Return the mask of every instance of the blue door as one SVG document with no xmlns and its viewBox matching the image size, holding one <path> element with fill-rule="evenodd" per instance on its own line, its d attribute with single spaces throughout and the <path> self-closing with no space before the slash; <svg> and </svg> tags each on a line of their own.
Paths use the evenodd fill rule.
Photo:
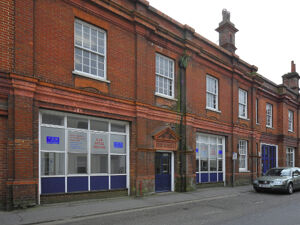
<svg viewBox="0 0 300 225">
<path fill-rule="evenodd" d="M 157 152 L 155 158 L 155 191 L 158 192 L 162 192 L 171 191 L 171 154 L 169 153 L 163 153 Z"/>
<path fill-rule="evenodd" d="M 262 145 L 262 173 L 264 174 L 270 169 L 276 167 L 276 147 L 274 146 L 266 145 Z"/>
</svg>

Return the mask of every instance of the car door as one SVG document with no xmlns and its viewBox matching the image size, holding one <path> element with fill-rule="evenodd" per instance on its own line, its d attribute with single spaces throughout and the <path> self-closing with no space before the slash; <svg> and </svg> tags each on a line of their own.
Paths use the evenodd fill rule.
<svg viewBox="0 0 300 225">
<path fill-rule="evenodd" d="M 296 168 L 293 172 L 294 187 L 295 189 L 299 189 L 300 187 L 300 169 L 298 168 Z"/>
</svg>

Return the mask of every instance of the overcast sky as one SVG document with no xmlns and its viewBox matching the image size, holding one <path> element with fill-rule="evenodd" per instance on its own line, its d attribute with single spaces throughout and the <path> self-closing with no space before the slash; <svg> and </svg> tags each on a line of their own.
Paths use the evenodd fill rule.
<svg viewBox="0 0 300 225">
<path fill-rule="evenodd" d="M 153 7 L 159 10 L 181 23 L 186 24 L 194 28 L 196 32 L 218 45 L 218 34 L 215 30 L 222 19 L 222 9 L 226 8 L 231 14 L 231 20 L 239 31 L 236 34 L 236 54 L 245 61 L 258 67 L 258 72 L 277 84 L 283 83 L 281 76 L 291 70 L 291 61 L 294 60 L 297 71 L 300 71 L 300 0 L 218 0 L 211 0 L 207 1 L 201 0 L 148 0 Z"/>
</svg>

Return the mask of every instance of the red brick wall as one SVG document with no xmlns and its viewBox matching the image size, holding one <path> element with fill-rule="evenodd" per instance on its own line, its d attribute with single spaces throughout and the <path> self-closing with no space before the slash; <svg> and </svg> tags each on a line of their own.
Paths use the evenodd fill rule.
<svg viewBox="0 0 300 225">
<path fill-rule="evenodd" d="M 7 170 L 7 117 L 3 116 L 0 116 L 0 207 L 3 207 L 5 203 L 6 194 L 6 190 Z"/>
<path fill-rule="evenodd" d="M 10 71 L 12 65 L 13 53 L 13 1 L 11 0 L 0 0 L 0 53 L 0 71 L 4 71 L 6 72 Z"/>
</svg>

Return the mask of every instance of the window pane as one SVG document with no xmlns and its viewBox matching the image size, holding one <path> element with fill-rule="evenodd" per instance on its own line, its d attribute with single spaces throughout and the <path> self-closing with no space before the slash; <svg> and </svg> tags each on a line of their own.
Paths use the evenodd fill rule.
<svg viewBox="0 0 300 225">
<path fill-rule="evenodd" d="M 83 153 L 87 152 L 87 134 L 83 132 L 68 131 L 68 150 L 69 152 L 78 153 Z"/>
<path fill-rule="evenodd" d="M 64 151 L 65 149 L 65 130 L 62 128 L 43 127 L 41 127 L 41 150 L 47 150 L 60 151 Z"/>
<path fill-rule="evenodd" d="M 75 25 L 75 45 L 80 46 L 82 46 L 82 25 L 80 23 L 76 22 Z"/>
<path fill-rule="evenodd" d="M 82 55 L 82 50 L 77 48 L 75 48 L 75 70 L 81 71 L 83 70 L 82 67 L 83 66 L 82 63 L 83 58 Z"/>
<path fill-rule="evenodd" d="M 206 144 L 200 144 L 200 158 L 203 159 L 207 159 L 208 157 L 208 145 Z"/>
<path fill-rule="evenodd" d="M 217 145 L 210 145 L 210 158 L 211 158 L 215 159 L 217 156 Z"/>
<path fill-rule="evenodd" d="M 223 161 L 222 160 L 218 160 L 218 171 L 222 171 L 223 170 L 223 166 L 222 168 L 223 164 Z"/>
<path fill-rule="evenodd" d="M 63 116 L 55 115 L 44 113 L 42 115 L 42 123 L 45 124 L 57 125 L 64 126 L 64 118 Z"/>
<path fill-rule="evenodd" d="M 64 153 L 43 152 L 42 152 L 41 153 L 41 175 L 64 175 L 65 173 L 65 164 Z"/>
<path fill-rule="evenodd" d="M 81 154 L 73 153 L 69 153 L 68 156 L 68 174 L 86 174 L 87 172 L 87 154 Z"/>
<path fill-rule="evenodd" d="M 222 159 L 223 157 L 223 146 L 222 145 L 218 145 L 218 150 L 217 148 L 218 152 L 218 158 Z"/>
<path fill-rule="evenodd" d="M 108 173 L 108 156 L 105 154 L 92 154 L 91 157 L 91 173 Z"/>
<path fill-rule="evenodd" d="M 125 125 L 117 124 L 113 124 L 112 122 L 111 126 L 111 130 L 112 132 L 116 132 L 125 133 L 126 131 L 126 126 Z"/>
<path fill-rule="evenodd" d="M 112 155 L 111 156 L 111 174 L 125 174 L 126 172 L 126 156 Z"/>
<path fill-rule="evenodd" d="M 210 160 L 210 171 L 217 171 L 217 160 Z"/>
<path fill-rule="evenodd" d="M 91 137 L 91 144 L 90 142 L 91 148 L 91 153 L 94 154 L 107 154 L 108 152 L 108 135 L 106 134 L 93 134 L 92 132 Z"/>
<path fill-rule="evenodd" d="M 91 130 L 100 131 L 108 131 L 108 122 L 102 121 L 91 120 L 90 123 L 90 128 Z"/>
<path fill-rule="evenodd" d="M 126 154 L 126 139 L 125 141 L 126 136 L 124 135 L 111 135 L 111 139 L 110 142 L 111 140 L 110 149 L 111 153 L 122 154 Z"/>
<path fill-rule="evenodd" d="M 200 161 L 201 165 L 201 169 L 200 167 L 201 171 L 201 172 L 206 171 L 208 171 L 208 160 L 202 160 Z"/>
<path fill-rule="evenodd" d="M 69 117 L 67 119 L 67 126 L 70 128 L 87 129 L 88 129 L 88 120 L 79 118 Z"/>
<path fill-rule="evenodd" d="M 87 25 L 83 25 L 83 47 L 90 49 L 90 29 Z"/>
</svg>

